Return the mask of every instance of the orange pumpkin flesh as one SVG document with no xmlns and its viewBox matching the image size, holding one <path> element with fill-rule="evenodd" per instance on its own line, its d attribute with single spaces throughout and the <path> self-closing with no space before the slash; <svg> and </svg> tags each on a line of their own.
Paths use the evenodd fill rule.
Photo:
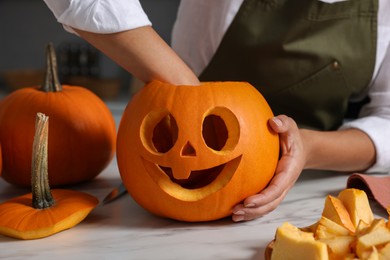
<svg viewBox="0 0 390 260">
<path fill-rule="evenodd" d="M 176 86 L 154 81 L 145 86 L 129 103 L 123 115 L 118 132 L 117 147 L 117 161 L 122 180 L 131 196 L 143 207 L 156 215 L 186 221 L 206 221 L 218 219 L 230 215 L 233 207 L 247 197 L 263 190 L 273 176 L 278 159 L 279 147 L 279 137 L 269 129 L 268 120 L 274 115 L 262 95 L 248 83 L 240 82 L 215 82 L 205 83 L 200 86 Z"/>
<path fill-rule="evenodd" d="M 64 190 L 55 190 L 51 191 L 48 182 L 47 144 L 48 136 L 48 117 L 39 113 L 37 116 L 37 130 L 34 138 L 33 153 L 33 161 L 31 169 L 32 173 L 32 184 L 33 192 L 29 194 L 15 198 L 0 204 L 0 234 L 20 239 L 33 239 L 42 238 L 70 228 L 76 225 L 82 221 L 98 203 L 98 200 L 92 196 L 78 191 Z"/>
<path fill-rule="evenodd" d="M 52 125 L 49 137 L 49 164 L 51 169 L 50 182 L 52 187 L 83 182 L 91 179 L 98 175 L 108 164 L 112 160 L 115 151 L 116 133 L 115 123 L 112 114 L 102 100 L 90 91 L 84 88 L 75 86 L 64 86 L 60 89 L 44 90 L 48 84 L 58 84 L 58 82 L 46 82 L 41 88 L 35 87 L 24 88 L 13 92 L 0 102 L 0 140 L 3 152 L 3 178 L 8 182 L 20 186 L 30 186 L 31 182 L 30 170 L 35 114 L 40 111 L 51 117 Z M 51 74 L 56 74 L 51 67 L 50 63 L 47 67 Z M 57 77 L 48 77 L 52 79 Z"/>
</svg>

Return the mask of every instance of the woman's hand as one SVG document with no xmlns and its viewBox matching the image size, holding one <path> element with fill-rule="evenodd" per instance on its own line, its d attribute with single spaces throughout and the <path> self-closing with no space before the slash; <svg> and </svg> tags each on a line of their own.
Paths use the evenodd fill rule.
<svg viewBox="0 0 390 260">
<path fill-rule="evenodd" d="M 269 123 L 272 129 L 279 134 L 280 139 L 281 155 L 274 177 L 266 188 L 258 194 L 249 197 L 241 204 L 234 207 L 232 219 L 237 222 L 251 220 L 267 214 L 276 208 L 281 202 L 297 180 L 305 165 L 306 155 L 306 151 L 304 147 L 304 142 L 297 126 L 294 120 L 284 115 L 280 115 L 270 120 Z"/>
<path fill-rule="evenodd" d="M 375 163 L 376 157 L 376 152 L 374 144 L 367 134 L 360 130 L 352 128 L 333 131 L 319 131 L 304 129 L 298 129 L 297 125 L 294 120 L 284 115 L 280 115 L 268 121 L 271 127 L 280 137 L 281 156 L 274 177 L 266 188 L 258 194 L 249 197 L 241 204 L 234 206 L 232 220 L 237 221 L 251 220 L 264 215 L 272 211 L 279 205 L 298 178 L 303 169 L 318 169 L 343 172 L 363 172 Z"/>
</svg>

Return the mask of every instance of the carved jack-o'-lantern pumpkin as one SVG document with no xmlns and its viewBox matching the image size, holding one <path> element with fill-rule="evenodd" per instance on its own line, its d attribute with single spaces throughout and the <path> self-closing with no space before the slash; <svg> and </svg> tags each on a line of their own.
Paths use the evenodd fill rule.
<svg viewBox="0 0 390 260">
<path fill-rule="evenodd" d="M 185 221 L 205 221 L 218 219 L 230 215 L 234 206 L 247 197 L 257 193 L 265 187 L 273 176 L 278 159 L 279 147 L 279 137 L 269 129 L 267 121 L 274 115 L 262 95 L 248 83 L 240 82 L 222 82 L 204 83 L 200 86 L 175 86 L 154 80 L 138 92 L 127 106 L 119 126 L 117 144 L 117 161 L 122 180 L 131 196 L 144 208 L 157 215 Z"/>
</svg>

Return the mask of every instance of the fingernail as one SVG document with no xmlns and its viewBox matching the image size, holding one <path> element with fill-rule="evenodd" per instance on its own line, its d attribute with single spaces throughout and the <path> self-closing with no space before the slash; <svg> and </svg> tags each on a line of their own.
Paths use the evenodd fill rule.
<svg viewBox="0 0 390 260">
<path fill-rule="evenodd" d="M 245 215 L 245 212 L 241 210 L 240 210 L 236 212 L 234 212 L 234 215 Z"/>
<path fill-rule="evenodd" d="M 256 206 L 254 203 L 249 203 L 243 206 L 247 207 L 245 208 L 252 208 Z"/>
<path fill-rule="evenodd" d="M 279 118 L 275 117 L 271 119 L 273 120 L 272 121 L 278 126 L 280 127 L 284 124 L 283 123 Z"/>
<path fill-rule="evenodd" d="M 244 220 L 244 216 L 237 216 L 233 219 L 235 222 L 239 222 Z"/>
</svg>

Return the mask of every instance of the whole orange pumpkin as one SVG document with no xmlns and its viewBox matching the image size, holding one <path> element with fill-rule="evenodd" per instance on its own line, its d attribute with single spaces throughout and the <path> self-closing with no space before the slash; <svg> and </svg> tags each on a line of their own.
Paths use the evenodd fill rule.
<svg viewBox="0 0 390 260">
<path fill-rule="evenodd" d="M 20 186 L 31 186 L 31 159 L 35 122 L 35 116 L 39 111 L 51 117 L 51 130 L 49 136 L 49 143 L 48 166 L 51 173 L 49 179 L 51 187 L 83 182 L 94 178 L 106 167 L 113 157 L 115 152 L 116 132 L 115 122 L 110 111 L 103 101 L 90 91 L 82 87 L 60 85 L 57 78 L 56 63 L 53 46 L 49 45 L 47 53 L 48 70 L 45 83 L 40 87 L 26 87 L 13 92 L 4 98 L 0 103 L 0 141 L 3 153 L 3 178 L 8 182 Z"/>
<path fill-rule="evenodd" d="M 252 85 L 242 82 L 216 82 L 204 83 L 200 86 L 176 86 L 157 81 L 153 81 L 140 90 L 129 103 L 122 117 L 118 132 L 117 145 L 117 160 L 122 180 L 131 196 L 143 207 L 156 215 L 184 221 L 206 221 L 218 219 L 230 215 L 233 207 L 247 197 L 264 189 L 273 176 L 278 162 L 279 142 L 278 135 L 271 131 L 267 123 L 273 114 L 265 99 Z"/>
</svg>

